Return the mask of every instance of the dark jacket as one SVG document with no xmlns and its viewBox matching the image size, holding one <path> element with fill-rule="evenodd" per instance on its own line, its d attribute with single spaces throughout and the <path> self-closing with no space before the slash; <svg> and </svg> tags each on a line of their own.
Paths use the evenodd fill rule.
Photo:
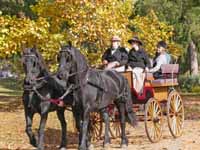
<svg viewBox="0 0 200 150">
<path fill-rule="evenodd" d="M 113 48 L 108 48 L 105 52 L 102 57 L 102 60 L 107 60 L 108 62 L 112 62 L 117 61 L 121 64 L 119 65 L 123 65 L 127 64 L 128 60 L 128 53 L 125 48 L 121 47 L 119 47 L 113 54 L 111 53 L 112 49 Z"/>
<path fill-rule="evenodd" d="M 139 67 L 145 69 L 145 67 L 151 68 L 150 67 L 150 62 L 148 56 L 144 50 L 140 48 L 138 51 L 136 51 L 133 49 L 132 48 L 129 52 L 128 59 L 128 65 L 132 67 L 132 68 Z"/>
</svg>

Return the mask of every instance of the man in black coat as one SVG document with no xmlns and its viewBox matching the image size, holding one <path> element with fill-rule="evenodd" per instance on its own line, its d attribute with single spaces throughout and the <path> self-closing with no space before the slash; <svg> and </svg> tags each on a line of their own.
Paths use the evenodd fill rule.
<svg viewBox="0 0 200 150">
<path fill-rule="evenodd" d="M 105 67 L 105 69 L 113 69 L 119 71 L 124 71 L 125 69 L 124 65 L 126 65 L 128 61 L 128 53 L 124 47 L 120 47 L 120 43 L 121 39 L 117 36 L 113 36 L 111 40 L 112 44 L 111 47 L 106 50 L 102 57 L 102 62 Z"/>
</svg>

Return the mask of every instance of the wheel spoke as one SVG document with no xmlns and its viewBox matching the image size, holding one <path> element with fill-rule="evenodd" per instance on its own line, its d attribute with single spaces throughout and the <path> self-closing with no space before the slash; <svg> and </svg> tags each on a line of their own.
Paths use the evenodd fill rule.
<svg viewBox="0 0 200 150">
<path fill-rule="evenodd" d="M 173 120 L 173 131 L 175 134 L 176 130 L 176 117 L 174 115 Z"/>
<path fill-rule="evenodd" d="M 156 113 L 157 116 L 160 116 L 161 114 L 161 109 L 158 109 Z M 158 108 L 159 108 L 159 107 L 158 106 Z"/>
<path fill-rule="evenodd" d="M 159 137 L 161 133 L 161 129 L 159 123 L 155 123 L 155 130 L 157 134 L 156 133 L 157 137 Z"/>
<path fill-rule="evenodd" d="M 177 133 L 179 134 L 181 129 L 181 125 L 182 126 L 180 121 L 178 117 L 176 118 L 177 126 Z"/>
<path fill-rule="evenodd" d="M 159 111 L 159 107 L 156 103 L 155 106 L 154 117 L 158 116 L 157 115 L 158 109 Z"/>
<path fill-rule="evenodd" d="M 150 127 L 150 132 L 149 132 L 152 139 L 154 138 L 154 132 L 153 127 L 154 126 Z"/>
<path fill-rule="evenodd" d="M 150 116 L 153 118 L 153 105 L 151 103 L 148 110 Z"/>
<path fill-rule="evenodd" d="M 172 100 L 170 104 L 170 110 L 174 112 L 175 112 L 175 110 L 174 101 Z"/>
<path fill-rule="evenodd" d="M 179 106 L 178 107 L 178 108 L 176 112 L 180 112 L 181 109 L 182 111 L 183 106 L 181 102 Z"/>
<path fill-rule="evenodd" d="M 177 119 L 177 124 L 180 126 L 182 126 L 183 123 L 182 118 L 181 119 L 178 115 L 176 119 Z"/>
</svg>

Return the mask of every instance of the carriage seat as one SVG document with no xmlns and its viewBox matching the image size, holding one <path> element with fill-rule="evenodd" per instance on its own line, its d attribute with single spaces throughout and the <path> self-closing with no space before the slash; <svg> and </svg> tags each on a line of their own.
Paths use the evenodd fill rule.
<svg viewBox="0 0 200 150">
<path fill-rule="evenodd" d="M 154 80 L 153 73 L 148 73 L 150 72 L 146 73 L 145 78 L 145 80 L 150 81 Z"/>
<path fill-rule="evenodd" d="M 174 86 L 178 85 L 178 82 L 177 77 L 179 70 L 179 65 L 177 64 L 166 64 L 161 66 L 162 78 L 160 79 L 152 80 L 152 86 L 154 87 L 169 86 Z"/>
</svg>

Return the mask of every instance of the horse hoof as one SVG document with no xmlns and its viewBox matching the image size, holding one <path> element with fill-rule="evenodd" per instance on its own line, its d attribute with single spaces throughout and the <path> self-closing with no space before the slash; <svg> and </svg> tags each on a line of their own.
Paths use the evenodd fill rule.
<svg viewBox="0 0 200 150">
<path fill-rule="evenodd" d="M 59 150 L 68 150 L 64 147 L 60 147 L 62 148 L 59 148 Z"/>
<path fill-rule="evenodd" d="M 94 146 L 95 145 L 91 144 L 90 143 L 89 150 L 94 150 Z"/>
<path fill-rule="evenodd" d="M 35 147 L 37 147 L 37 141 L 34 137 L 30 142 L 31 145 Z"/>
<path fill-rule="evenodd" d="M 109 143 L 105 143 L 107 144 L 104 144 L 104 149 L 107 150 L 110 148 L 110 144 Z"/>
<path fill-rule="evenodd" d="M 79 147 L 79 150 L 87 150 L 87 148 L 85 147 Z"/>
<path fill-rule="evenodd" d="M 127 149 L 127 145 L 126 144 L 122 144 L 121 147 L 122 150 L 126 150 Z"/>
</svg>

